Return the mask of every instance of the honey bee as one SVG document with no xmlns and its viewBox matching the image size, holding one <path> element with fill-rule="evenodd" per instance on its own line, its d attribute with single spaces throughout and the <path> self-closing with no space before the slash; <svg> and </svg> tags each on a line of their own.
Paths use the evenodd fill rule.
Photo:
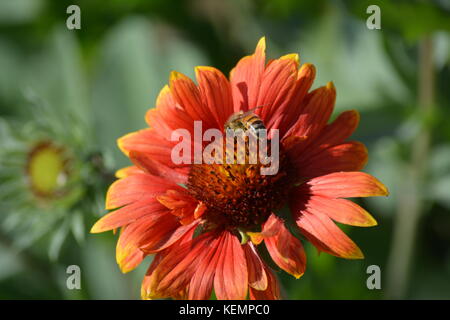
<svg viewBox="0 0 450 320">
<path fill-rule="evenodd" d="M 258 106 L 246 112 L 242 111 L 237 112 L 231 115 L 225 123 L 225 130 L 229 129 L 234 131 L 241 129 L 244 133 L 248 131 L 256 137 L 259 137 L 259 130 L 265 130 L 266 128 L 263 122 L 253 111 L 263 106 Z"/>
</svg>

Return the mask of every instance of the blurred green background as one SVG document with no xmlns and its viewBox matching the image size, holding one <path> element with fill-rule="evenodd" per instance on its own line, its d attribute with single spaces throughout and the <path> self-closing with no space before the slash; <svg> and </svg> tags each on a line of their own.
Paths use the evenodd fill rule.
<svg viewBox="0 0 450 320">
<path fill-rule="evenodd" d="M 372 228 L 342 227 L 365 253 L 366 260 L 349 261 L 321 254 L 307 244 L 307 271 L 299 281 L 279 272 L 285 299 L 450 299 L 450 1 L 402 1 L 198 0 L 109 0 L 0 0 L 0 299 L 139 299 L 141 282 L 149 260 L 128 275 L 121 274 L 115 260 L 115 237 L 112 233 L 96 235 L 87 234 L 93 222 L 105 213 L 103 202 L 107 187 L 112 181 L 111 173 L 129 163 L 116 146 L 116 138 L 146 126 L 143 114 L 154 105 L 155 99 L 173 69 L 192 77 L 196 65 L 213 65 L 227 74 L 241 57 L 252 52 L 259 38 L 266 35 L 270 58 L 298 51 L 302 62 L 313 63 L 317 68 L 316 88 L 333 80 L 337 89 L 336 113 L 355 108 L 361 112 L 361 122 L 354 138 L 365 143 L 369 150 L 369 163 L 365 170 L 382 180 L 391 191 L 390 197 L 360 201 L 380 224 Z M 31 189 L 28 165 L 31 151 L 41 140 L 63 147 L 63 153 L 55 153 L 56 160 L 72 159 L 69 167 L 70 191 L 64 191 L 64 201 L 36 200 Z M 381 8 L 381 30 L 370 30 L 366 27 L 367 7 L 375 3 Z M 76 3 L 81 9 L 81 30 L 68 30 L 66 7 Z M 66 268 L 70 265 L 80 265 L 82 278 L 80 290 L 68 290 Z M 369 290 L 366 285 L 369 265 L 381 266 L 381 290 Z M 44 164 L 38 164 L 42 170 L 54 170 Z"/>
</svg>

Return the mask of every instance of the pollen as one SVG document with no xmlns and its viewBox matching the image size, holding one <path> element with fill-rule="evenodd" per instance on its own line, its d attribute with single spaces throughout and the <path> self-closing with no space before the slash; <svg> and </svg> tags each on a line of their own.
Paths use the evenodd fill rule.
<svg viewBox="0 0 450 320">
<path fill-rule="evenodd" d="M 284 152 L 279 150 L 279 168 L 276 174 L 263 175 L 261 169 L 270 165 L 261 163 L 259 159 L 256 164 L 233 162 L 220 164 L 216 163 L 210 164 L 192 164 L 190 171 L 187 186 L 191 194 L 198 200 L 203 202 L 208 209 L 203 216 L 210 227 L 222 227 L 232 230 L 237 229 L 245 231 L 259 231 L 262 225 L 274 210 L 282 207 L 289 194 L 289 191 L 293 185 L 293 181 L 288 160 Z M 246 162 L 249 158 L 248 146 L 246 147 Z"/>
</svg>

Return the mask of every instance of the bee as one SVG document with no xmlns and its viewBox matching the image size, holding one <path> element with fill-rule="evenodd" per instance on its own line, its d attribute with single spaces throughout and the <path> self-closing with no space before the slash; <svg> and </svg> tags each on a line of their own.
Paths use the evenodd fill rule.
<svg viewBox="0 0 450 320">
<path fill-rule="evenodd" d="M 225 130 L 229 129 L 235 131 L 240 129 L 244 132 L 248 131 L 256 137 L 259 138 L 259 130 L 265 130 L 266 128 L 263 122 L 253 111 L 263 106 L 258 106 L 246 112 L 242 111 L 237 112 L 231 115 L 225 123 Z"/>
</svg>

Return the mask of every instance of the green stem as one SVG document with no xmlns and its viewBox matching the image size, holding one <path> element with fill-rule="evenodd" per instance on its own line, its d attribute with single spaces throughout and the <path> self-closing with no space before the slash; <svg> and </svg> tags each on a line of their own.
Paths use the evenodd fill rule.
<svg viewBox="0 0 450 320">
<path fill-rule="evenodd" d="M 427 121 L 434 108 L 434 76 L 433 45 L 431 37 L 426 37 L 420 43 L 420 50 L 418 84 L 418 104 L 419 114 L 422 118 L 424 124 L 411 147 L 411 160 L 405 171 L 405 177 L 402 177 L 403 182 L 397 205 L 397 211 L 394 220 L 394 227 L 392 245 L 388 261 L 388 267 L 387 298 L 396 299 L 402 299 L 406 297 L 406 293 L 408 289 L 408 284 L 416 237 L 418 223 L 424 210 L 423 205 L 422 189 L 427 171 L 427 159 L 430 147 L 431 137 L 430 128 Z"/>
</svg>

